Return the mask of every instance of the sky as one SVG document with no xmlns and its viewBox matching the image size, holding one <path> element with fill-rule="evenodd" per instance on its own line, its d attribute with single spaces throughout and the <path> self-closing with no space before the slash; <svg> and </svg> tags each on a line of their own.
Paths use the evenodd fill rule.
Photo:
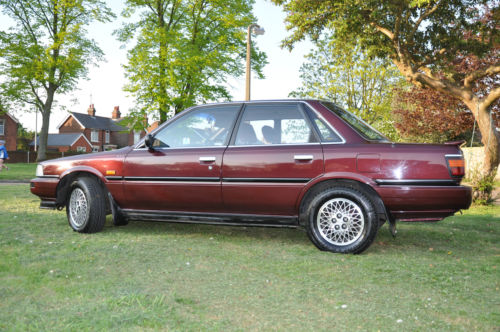
<svg viewBox="0 0 500 332">
<path fill-rule="evenodd" d="M 92 102 L 96 109 L 96 115 L 110 117 L 114 107 L 119 106 L 123 117 L 134 104 L 134 99 L 123 92 L 122 88 L 126 82 L 122 65 L 127 63 L 126 49 L 120 47 L 121 43 L 112 35 L 113 31 L 121 27 L 123 20 L 120 15 L 124 4 L 119 0 L 108 0 L 107 4 L 118 17 L 111 23 L 95 23 L 87 28 L 89 37 L 95 40 L 104 53 L 106 61 L 98 63 L 98 67 L 89 68 L 88 80 L 80 79 L 76 90 L 65 95 L 56 95 L 58 105 L 52 110 L 49 129 L 49 133 L 57 133 L 57 127 L 66 117 L 69 111 L 84 113 Z M 251 84 L 251 100 L 288 98 L 288 94 L 300 86 L 299 70 L 304 60 L 304 56 L 312 49 L 312 44 L 307 41 L 297 43 L 291 52 L 280 47 L 281 41 L 289 34 L 286 30 L 284 22 L 285 14 L 282 9 L 264 0 L 256 0 L 253 11 L 259 25 L 265 29 L 265 34 L 253 37 L 251 41 L 267 54 L 269 63 L 263 68 L 265 79 L 257 79 L 253 74 Z M 234 100 L 244 100 L 245 94 L 245 76 L 228 79 L 228 86 Z M 34 130 L 36 116 L 27 109 L 9 110 L 21 123 L 27 129 Z M 0 29 L 8 29 L 8 20 L 0 15 Z M 38 116 L 38 131 L 41 126 L 41 116 Z"/>
</svg>

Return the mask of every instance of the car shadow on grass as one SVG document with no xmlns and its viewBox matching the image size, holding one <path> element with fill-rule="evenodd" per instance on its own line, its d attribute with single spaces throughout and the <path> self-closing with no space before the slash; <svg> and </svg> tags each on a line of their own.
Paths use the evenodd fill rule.
<svg viewBox="0 0 500 332">
<path fill-rule="evenodd" d="M 127 226 L 119 227 L 112 226 L 108 221 L 103 231 L 105 232 L 122 233 L 141 235 L 169 235 L 191 237 L 197 237 L 210 238 L 216 237 L 233 238 L 237 241 L 250 239 L 257 240 L 266 240 L 283 242 L 288 241 L 295 243 L 300 243 L 311 244 L 304 230 L 296 228 L 250 226 L 209 225 L 174 222 L 136 221 L 131 221 Z"/>
<path fill-rule="evenodd" d="M 398 233 L 395 239 L 390 234 L 387 224 L 380 228 L 372 246 L 366 251 L 371 254 L 405 251 L 418 251 L 425 252 L 432 250 L 458 253 L 462 252 L 489 253 L 496 250 L 496 244 L 498 240 L 500 219 L 482 215 L 478 216 L 469 215 L 450 218 L 437 223 L 398 223 Z M 143 235 L 156 235 L 160 236 L 169 235 L 192 238 L 223 238 L 227 240 L 236 242 L 245 241 L 260 241 L 287 242 L 295 244 L 312 245 L 303 229 L 263 227 L 215 225 L 207 225 L 183 223 L 140 221 L 131 221 L 129 225 L 122 227 L 113 227 L 108 219 L 104 232 Z"/>
</svg>

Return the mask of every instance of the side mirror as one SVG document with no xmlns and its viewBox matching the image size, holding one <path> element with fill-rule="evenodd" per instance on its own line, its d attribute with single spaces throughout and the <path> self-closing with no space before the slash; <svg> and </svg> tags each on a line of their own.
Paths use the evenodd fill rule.
<svg viewBox="0 0 500 332">
<path fill-rule="evenodd" d="M 146 148 L 147 146 L 149 150 L 153 151 L 155 150 L 153 146 L 154 141 L 154 137 L 150 134 L 148 134 L 147 136 L 146 134 L 145 142 Z"/>
</svg>

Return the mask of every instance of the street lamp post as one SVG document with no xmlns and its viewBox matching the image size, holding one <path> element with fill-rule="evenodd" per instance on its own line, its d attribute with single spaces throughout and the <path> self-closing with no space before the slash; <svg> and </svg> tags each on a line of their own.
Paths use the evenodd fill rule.
<svg viewBox="0 0 500 332">
<path fill-rule="evenodd" d="M 247 39 L 247 43 L 246 66 L 246 95 L 245 100 L 248 101 L 250 100 L 250 87 L 251 67 L 251 35 L 252 33 L 256 35 L 263 35 L 265 31 L 263 28 L 262 28 L 257 24 L 252 24 L 248 26 Z"/>
</svg>

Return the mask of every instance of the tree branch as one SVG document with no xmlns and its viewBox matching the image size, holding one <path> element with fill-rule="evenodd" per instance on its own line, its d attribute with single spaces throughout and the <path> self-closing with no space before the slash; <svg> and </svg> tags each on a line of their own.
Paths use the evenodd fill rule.
<svg viewBox="0 0 500 332">
<path fill-rule="evenodd" d="M 41 106 L 43 103 L 38 94 L 36 90 L 36 89 L 31 81 L 27 82 L 29 83 L 31 90 L 36 99 L 36 100 Z"/>
<path fill-rule="evenodd" d="M 439 1 L 429 10 L 424 12 L 417 20 L 415 24 L 415 25 L 410 33 L 408 41 L 412 41 L 414 37 L 414 36 L 423 20 L 424 20 L 437 10 L 441 3 L 441 1 Z"/>
<path fill-rule="evenodd" d="M 392 32 L 388 29 L 376 24 L 377 23 L 371 22 L 370 25 L 371 25 L 377 30 L 385 35 L 392 41 L 394 41 L 395 37 L 393 32 Z"/>
<path fill-rule="evenodd" d="M 426 56 L 424 60 L 420 62 L 416 63 L 416 68 L 419 69 L 419 68 L 424 67 L 428 65 L 436 62 L 439 56 L 440 56 L 448 51 L 446 48 L 443 48 L 437 52 L 433 55 Z"/>
<path fill-rule="evenodd" d="M 464 85 L 466 88 L 470 88 L 472 83 L 477 80 L 489 75 L 499 74 L 500 72 L 500 63 L 491 66 L 485 69 L 475 71 L 467 75 L 464 80 Z"/>
<path fill-rule="evenodd" d="M 480 102 L 480 106 L 481 108 L 483 107 L 486 109 L 498 99 L 500 98 L 500 87 L 494 88 L 496 89 L 491 90 L 489 94 L 483 98 L 482 99 Z"/>
<path fill-rule="evenodd" d="M 403 9 L 404 3 L 405 2 L 401 1 L 398 10 L 395 21 L 394 34 L 396 40 L 399 40 L 399 35 L 401 23 Z"/>
</svg>

